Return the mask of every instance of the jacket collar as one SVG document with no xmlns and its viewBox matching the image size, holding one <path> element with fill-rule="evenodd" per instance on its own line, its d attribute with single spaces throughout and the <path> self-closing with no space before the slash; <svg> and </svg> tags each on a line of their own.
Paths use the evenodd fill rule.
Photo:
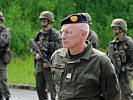
<svg viewBox="0 0 133 100">
<path fill-rule="evenodd" d="M 68 53 L 68 49 L 64 48 L 63 49 L 63 50 L 58 54 L 64 58 L 62 59 L 68 59 L 64 61 L 78 62 L 80 62 L 81 59 L 89 60 L 89 59 L 91 55 L 93 50 L 92 47 L 91 43 L 89 43 L 85 50 L 82 52 L 84 54 L 82 56 L 75 58 L 77 59 L 72 60 L 69 55 Z"/>
<path fill-rule="evenodd" d="M 122 38 L 118 39 L 116 36 L 115 41 L 122 42 L 126 40 L 126 34 L 124 34 Z"/>
</svg>

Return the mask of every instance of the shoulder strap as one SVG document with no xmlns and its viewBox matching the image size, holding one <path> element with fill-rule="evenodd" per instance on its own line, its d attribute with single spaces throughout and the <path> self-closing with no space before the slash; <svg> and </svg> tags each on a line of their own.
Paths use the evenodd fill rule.
<svg viewBox="0 0 133 100">
<path fill-rule="evenodd" d="M 50 31 L 48 38 L 48 42 L 52 41 L 51 40 L 52 34 L 52 29 L 50 29 L 49 33 Z"/>
<path fill-rule="evenodd" d="M 129 40 L 133 41 L 133 39 L 131 37 L 127 36 L 126 37 L 125 42 L 127 42 Z"/>
</svg>

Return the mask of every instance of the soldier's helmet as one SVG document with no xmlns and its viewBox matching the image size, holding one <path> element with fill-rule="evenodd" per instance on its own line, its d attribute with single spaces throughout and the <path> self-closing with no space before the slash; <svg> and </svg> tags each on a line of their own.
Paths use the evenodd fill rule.
<svg viewBox="0 0 133 100">
<path fill-rule="evenodd" d="M 3 14 L 0 10 L 0 20 L 4 21 L 3 20 L 5 19 Z"/>
<path fill-rule="evenodd" d="M 54 21 L 54 16 L 52 12 L 48 11 L 45 11 L 41 12 L 41 13 L 39 17 L 40 21 L 42 19 L 46 19 L 44 18 L 48 19 L 52 24 Z"/>
<path fill-rule="evenodd" d="M 116 27 L 114 26 L 119 27 L 122 29 L 126 31 L 127 29 L 127 24 L 125 20 L 121 19 L 114 19 L 112 22 L 111 27 Z"/>
<path fill-rule="evenodd" d="M 92 19 L 89 13 L 81 13 L 86 16 L 89 24 L 92 24 Z"/>
</svg>

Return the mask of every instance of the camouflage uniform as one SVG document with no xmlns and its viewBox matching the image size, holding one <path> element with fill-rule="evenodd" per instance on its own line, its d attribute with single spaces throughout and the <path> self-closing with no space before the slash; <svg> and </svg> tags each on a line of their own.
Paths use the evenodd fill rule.
<svg viewBox="0 0 133 100">
<path fill-rule="evenodd" d="M 88 47 L 81 53 L 77 55 L 72 59 L 71 58 L 69 54 L 67 49 L 63 48 L 56 51 L 52 56 L 52 72 L 53 76 L 56 86 L 57 93 L 56 100 L 120 100 L 119 97 L 119 91 L 120 93 L 119 87 L 118 80 L 117 80 L 114 68 L 109 59 L 101 52 L 91 47 L 91 44 L 88 44 Z"/>
<path fill-rule="evenodd" d="M 122 93 L 122 100 L 132 100 L 131 98 L 131 94 L 132 92 L 130 83 L 132 78 L 133 78 L 133 54 L 132 56 L 133 52 L 133 42 L 132 38 L 128 36 L 127 37 L 125 33 L 124 33 L 122 37 L 123 38 L 114 37 L 116 38 L 112 41 L 110 43 L 107 49 L 107 53 L 115 67 L 118 78 L 120 85 Z M 119 27 L 125 31 L 127 30 L 127 26 L 125 21 L 122 19 L 115 19 L 112 23 L 111 27 Z"/>
<path fill-rule="evenodd" d="M 7 54 L 10 52 L 9 45 L 9 41 L 11 37 L 10 33 L 9 28 L 4 27 L 6 26 L 1 25 L 0 28 L 0 88 L 1 88 L 0 90 L 2 94 L 2 96 L 6 98 L 6 100 L 9 100 L 10 95 L 9 88 L 7 81 L 7 65 L 10 61 L 11 60 L 10 55 Z M 2 23 L 4 19 L 2 15 L 1 17 L 1 13 L 3 12 L 0 12 L 0 19 L 1 23 L 0 24 Z"/>
<path fill-rule="evenodd" d="M 54 100 L 55 94 L 55 90 L 54 83 L 52 79 L 51 71 L 51 67 L 45 68 L 43 67 L 41 62 L 35 60 L 36 77 L 36 87 L 39 99 L 40 100 L 47 100 L 46 84 L 47 82 L 48 87 L 48 91 L 51 92 L 52 100 Z M 62 45 L 61 40 L 61 36 L 59 32 L 56 29 L 52 28 L 51 28 L 47 31 L 46 31 L 42 29 L 38 32 L 34 40 L 35 40 L 35 41 L 39 47 L 40 48 L 44 51 L 46 52 L 47 56 L 47 58 L 45 58 L 49 60 L 53 52 L 58 49 L 61 48 Z M 43 17 L 41 16 L 38 18 L 40 19 Z M 47 12 L 48 11 L 44 12 L 47 13 Z"/>
<path fill-rule="evenodd" d="M 99 40 L 97 35 L 98 34 L 91 30 L 89 31 L 89 35 L 87 39 L 87 40 L 91 42 L 93 47 L 97 49 L 99 48 Z"/>
<path fill-rule="evenodd" d="M 93 47 L 97 49 L 99 48 L 99 39 L 97 33 L 91 30 L 89 31 L 89 35 L 87 39 L 87 43 L 89 40 L 91 42 Z M 81 13 L 84 14 L 87 18 L 89 26 L 90 25 L 92 25 L 92 20 L 90 15 L 88 14 L 90 13 Z"/>
</svg>

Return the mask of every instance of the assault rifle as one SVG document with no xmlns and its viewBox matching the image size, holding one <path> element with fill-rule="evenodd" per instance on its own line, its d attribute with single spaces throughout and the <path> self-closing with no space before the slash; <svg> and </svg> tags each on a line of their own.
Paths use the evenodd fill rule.
<svg viewBox="0 0 133 100">
<path fill-rule="evenodd" d="M 45 51 L 38 47 L 38 46 L 34 40 L 32 38 L 30 41 L 30 46 L 35 52 L 39 53 L 39 54 L 41 58 L 41 62 L 42 60 L 44 64 L 45 63 L 49 64 L 49 60 L 48 62 L 46 51 Z"/>
<path fill-rule="evenodd" d="M 121 60 L 119 56 L 119 51 L 114 51 L 113 45 L 111 45 L 108 47 L 108 51 L 109 57 L 111 60 L 116 70 L 117 75 L 119 76 L 119 75 L 121 71 L 122 65 L 121 64 Z"/>
<path fill-rule="evenodd" d="M 45 78 L 45 79 L 47 83 L 49 88 L 48 87 L 48 91 L 52 94 L 51 95 L 50 100 L 54 100 L 52 99 L 51 98 L 54 98 L 56 93 L 54 86 L 54 83 L 52 78 L 51 69 L 49 71 L 50 66 L 49 68 L 45 68 L 43 71 L 43 72 L 45 75 L 44 74 Z M 30 46 L 35 52 L 39 53 L 39 54 L 41 58 L 42 63 L 46 63 L 49 64 L 49 62 L 47 56 L 46 51 L 41 49 L 42 48 L 39 48 L 35 41 L 32 39 L 30 41 Z"/>
</svg>

